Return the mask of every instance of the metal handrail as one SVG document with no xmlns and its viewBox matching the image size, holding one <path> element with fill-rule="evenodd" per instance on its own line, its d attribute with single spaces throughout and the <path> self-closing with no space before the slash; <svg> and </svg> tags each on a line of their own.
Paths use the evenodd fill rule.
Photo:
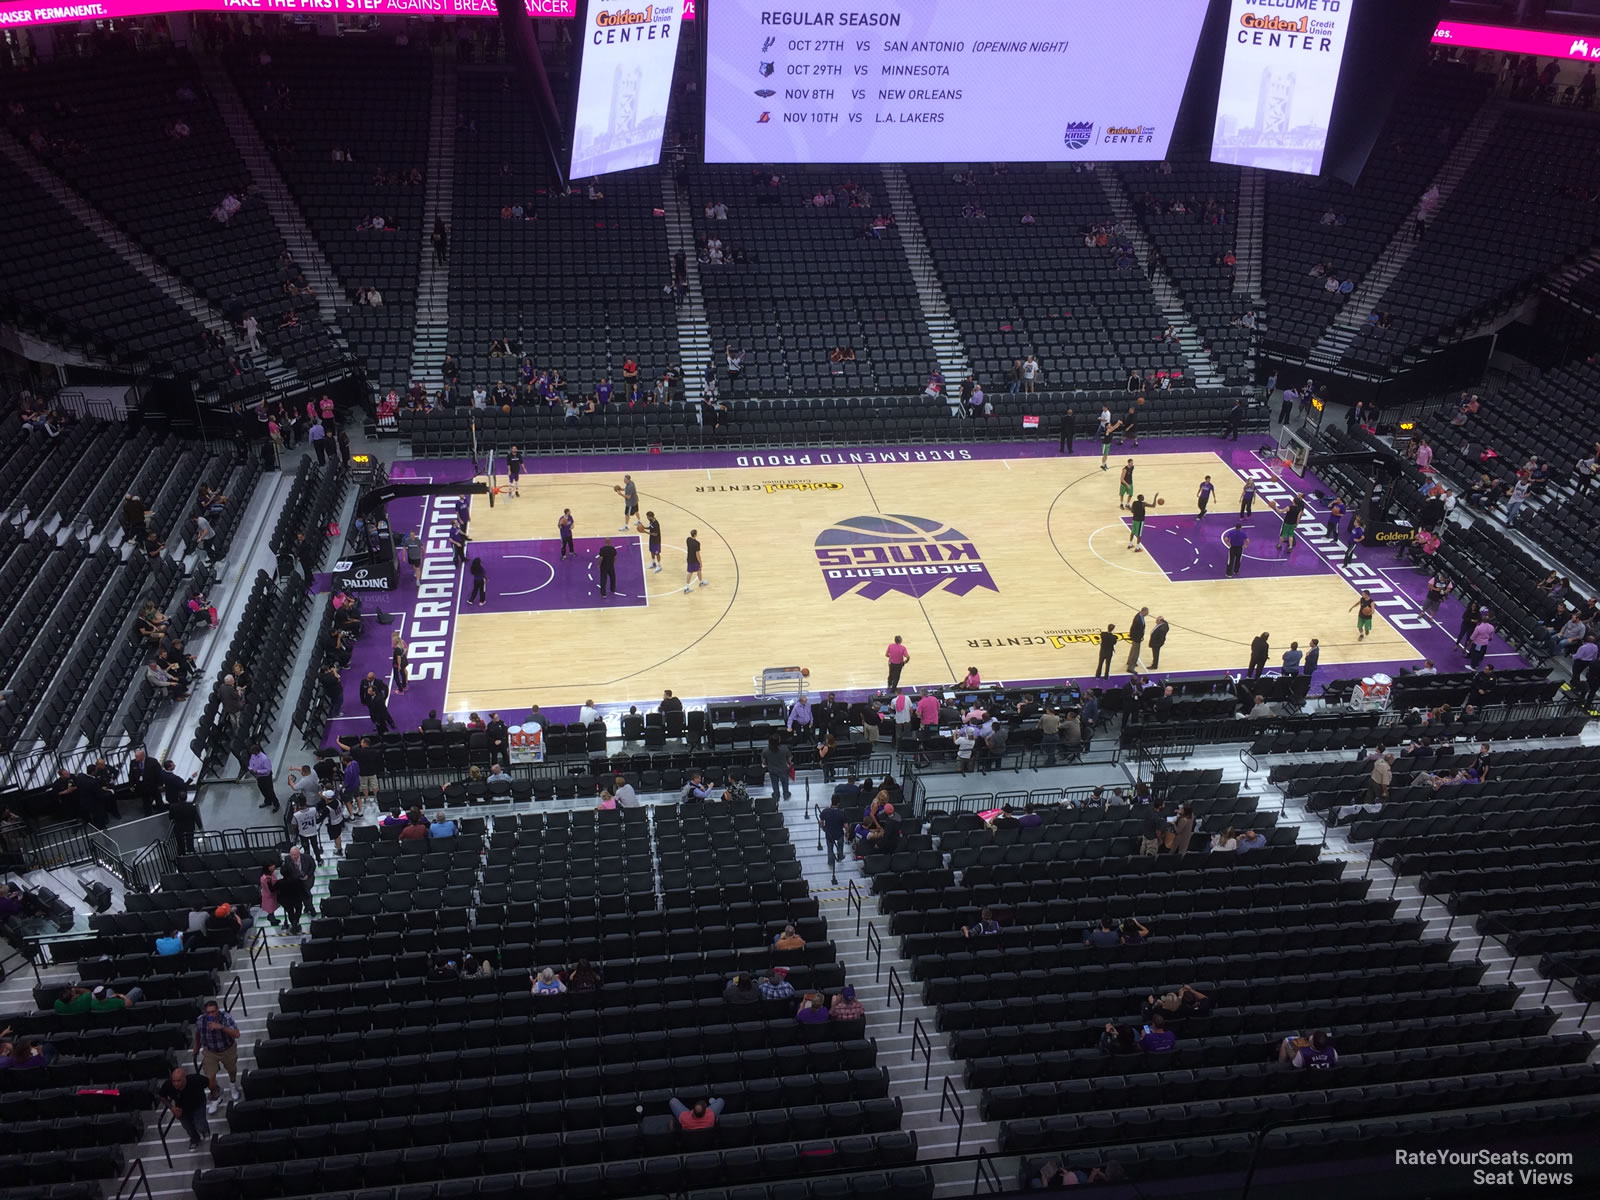
<svg viewBox="0 0 1600 1200">
<path fill-rule="evenodd" d="M 177 1121 L 177 1114 L 162 1102 L 158 1101 L 164 1110 L 157 1122 L 157 1132 L 168 1168 L 172 1170 L 173 1162 L 168 1141 L 168 1133 Z"/>
<path fill-rule="evenodd" d="M 236 998 L 238 1002 L 240 1012 L 245 1016 L 249 1016 L 241 977 L 236 974 L 234 979 L 222 996 L 219 1001 L 219 1006 L 225 1011 L 231 1011 L 229 1002 Z"/>
<path fill-rule="evenodd" d="M 915 1063 L 919 1046 L 923 1052 L 925 1064 L 924 1091 L 928 1090 L 931 1078 L 931 1041 L 919 1017 L 914 1019 L 910 1060 Z"/>
<path fill-rule="evenodd" d="M 1245 771 L 1245 778 L 1242 787 L 1248 787 L 1252 774 L 1259 770 L 1259 762 L 1255 754 L 1249 748 L 1242 748 L 1239 752 L 1239 760 Z"/>
<path fill-rule="evenodd" d="M 142 1186 L 146 1200 L 153 1200 L 153 1195 L 141 1157 L 133 1160 L 126 1169 L 118 1185 L 114 1200 L 131 1200 L 138 1195 Z M 137 1176 L 130 1191 L 128 1184 L 136 1171 Z"/>
<path fill-rule="evenodd" d="M 993 1155 L 986 1148 L 977 1152 L 972 1194 L 977 1195 L 980 1182 L 988 1185 L 990 1194 L 996 1194 L 1004 1190 L 999 1174 L 992 1165 Z"/>
<path fill-rule="evenodd" d="M 862 903 L 862 893 L 854 880 L 847 880 L 847 916 L 852 909 L 856 916 L 855 935 L 860 936 L 863 916 Z"/>
<path fill-rule="evenodd" d="M 889 979 L 887 993 L 888 1001 L 893 1002 L 898 996 L 898 1011 L 897 1034 L 903 1032 L 904 1017 L 906 1001 L 906 995 L 903 983 L 900 979 L 895 967 L 891 965 L 889 969 Z"/>
<path fill-rule="evenodd" d="M 258 924 L 255 929 L 249 951 L 249 961 L 256 987 L 261 987 L 257 965 L 259 958 L 264 955 L 270 968 L 272 964 L 267 926 Z"/>
<path fill-rule="evenodd" d="M 883 950 L 881 937 L 877 934 L 876 927 L 872 922 L 867 922 L 867 942 L 866 961 L 871 962 L 875 955 L 877 964 L 874 977 L 874 983 L 881 981 L 881 975 L 883 967 Z"/>
<path fill-rule="evenodd" d="M 939 1121 L 943 1123 L 947 1108 L 955 1113 L 958 1128 L 955 1153 L 959 1155 L 964 1132 L 965 1114 L 965 1104 L 953 1085 L 951 1077 L 947 1075 L 943 1078 L 939 1115 Z"/>
<path fill-rule="evenodd" d="M 161 876 L 173 870 L 173 860 L 171 851 L 165 841 L 157 841 L 149 844 L 135 853 L 127 864 L 129 876 L 128 887 L 146 893 L 157 891 Z"/>
</svg>

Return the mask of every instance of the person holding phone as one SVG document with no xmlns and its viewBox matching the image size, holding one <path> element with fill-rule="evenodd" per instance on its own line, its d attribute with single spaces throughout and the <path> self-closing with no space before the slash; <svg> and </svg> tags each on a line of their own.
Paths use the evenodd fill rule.
<svg viewBox="0 0 1600 1200">
<path fill-rule="evenodd" d="M 1174 1049 L 1176 1041 L 1176 1034 L 1166 1029 L 1164 1017 L 1158 1014 L 1151 1016 L 1149 1024 L 1144 1025 L 1139 1042 L 1139 1047 L 1148 1053 L 1165 1053 Z"/>
<path fill-rule="evenodd" d="M 222 1010 L 217 1000 L 208 1000 L 196 1022 L 194 1053 L 201 1056 L 202 1073 L 207 1081 L 210 1095 L 207 1111 L 214 1114 L 221 1103 L 221 1094 L 217 1079 L 219 1068 L 225 1069 L 229 1078 L 231 1098 L 238 1101 L 241 1093 L 238 1081 L 237 1042 L 240 1035 L 239 1027 L 229 1012 Z"/>
</svg>

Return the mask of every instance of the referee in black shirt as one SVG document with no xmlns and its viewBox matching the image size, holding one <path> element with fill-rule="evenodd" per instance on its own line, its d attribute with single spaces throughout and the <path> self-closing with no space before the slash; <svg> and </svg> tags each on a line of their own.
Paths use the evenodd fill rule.
<svg viewBox="0 0 1600 1200">
<path fill-rule="evenodd" d="M 611 593 L 615 594 L 617 587 L 615 566 L 617 551 L 608 537 L 598 553 L 600 593 L 602 597 L 607 595 L 608 583 Z"/>
</svg>

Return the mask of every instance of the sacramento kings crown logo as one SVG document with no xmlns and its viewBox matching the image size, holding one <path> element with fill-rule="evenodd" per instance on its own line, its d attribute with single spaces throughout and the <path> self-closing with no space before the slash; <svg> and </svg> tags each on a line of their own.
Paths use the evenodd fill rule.
<svg viewBox="0 0 1600 1200">
<path fill-rule="evenodd" d="M 1064 135 L 1064 144 L 1067 149 L 1078 150 L 1083 148 L 1093 140 L 1095 126 L 1093 122 L 1074 122 L 1067 124 Z"/>
<path fill-rule="evenodd" d="M 815 554 L 833 600 L 852 593 L 872 601 L 894 590 L 918 598 L 938 590 L 960 596 L 978 587 L 999 591 L 973 543 L 962 533 L 943 522 L 910 515 L 886 514 L 847 518 L 822 531 L 815 540 Z"/>
</svg>

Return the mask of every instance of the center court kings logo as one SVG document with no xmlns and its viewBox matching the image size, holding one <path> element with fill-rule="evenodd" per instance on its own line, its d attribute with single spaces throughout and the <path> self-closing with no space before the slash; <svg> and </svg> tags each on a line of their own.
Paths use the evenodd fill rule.
<svg viewBox="0 0 1600 1200">
<path fill-rule="evenodd" d="M 976 547 L 963 533 L 938 520 L 900 514 L 848 517 L 823 530 L 814 541 L 814 552 L 832 600 L 852 593 L 872 601 L 894 591 L 918 598 L 939 590 L 959 597 L 978 587 L 999 591 Z"/>
</svg>

